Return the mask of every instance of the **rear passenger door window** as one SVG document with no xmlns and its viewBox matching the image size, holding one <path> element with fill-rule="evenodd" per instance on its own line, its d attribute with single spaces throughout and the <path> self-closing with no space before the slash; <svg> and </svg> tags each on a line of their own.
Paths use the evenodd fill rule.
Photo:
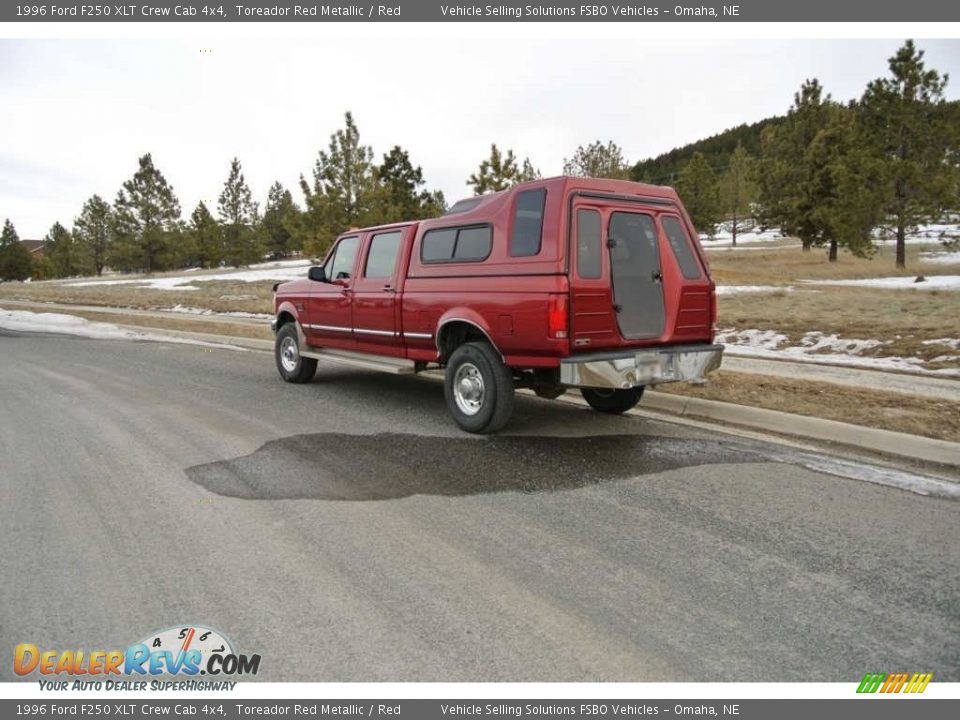
<svg viewBox="0 0 960 720">
<path fill-rule="evenodd" d="M 371 240 L 366 262 L 364 277 L 369 278 L 379 278 L 388 279 L 393 277 L 402 236 L 402 231 L 395 231 L 374 235 Z"/>
<path fill-rule="evenodd" d="M 510 256 L 517 257 L 534 256 L 540 253 L 546 192 L 546 188 L 524 191 L 517 194 L 510 240 Z"/>
<path fill-rule="evenodd" d="M 684 278 L 692 280 L 701 278 L 701 272 L 700 265 L 691 246 L 689 236 L 685 231 L 678 218 L 674 216 L 664 216 L 661 220 L 662 225 L 672 252 L 680 268 Z"/>
</svg>

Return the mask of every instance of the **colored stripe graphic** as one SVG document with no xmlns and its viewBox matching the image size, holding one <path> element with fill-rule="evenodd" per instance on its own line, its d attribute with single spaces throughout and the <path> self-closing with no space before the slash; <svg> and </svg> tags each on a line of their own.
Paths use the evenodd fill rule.
<svg viewBox="0 0 960 720">
<path fill-rule="evenodd" d="M 866 673 L 861 683 L 856 692 L 859 693 L 873 693 L 877 691 L 886 676 L 882 673 Z"/>
<path fill-rule="evenodd" d="M 914 674 L 904 692 L 909 693 L 922 693 L 932 678 L 932 673 L 927 673 L 925 674 Z"/>
<path fill-rule="evenodd" d="M 884 694 L 907 693 L 922 693 L 932 679 L 932 673 L 891 673 L 887 674 L 881 673 L 866 673 L 856 691 L 858 693 L 874 693 L 879 692 Z"/>
</svg>

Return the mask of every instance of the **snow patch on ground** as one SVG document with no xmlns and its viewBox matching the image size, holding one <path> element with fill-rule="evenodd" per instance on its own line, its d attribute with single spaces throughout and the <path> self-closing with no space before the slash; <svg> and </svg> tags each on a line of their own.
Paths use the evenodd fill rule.
<svg viewBox="0 0 960 720">
<path fill-rule="evenodd" d="M 960 252 L 925 252 L 920 254 L 921 260 L 928 263 L 941 264 L 960 264 Z"/>
<path fill-rule="evenodd" d="M 301 259 L 294 259 L 271 261 L 260 263 L 249 265 L 250 269 L 272 268 L 306 267 L 308 267 L 314 264 L 312 260 L 300 258 Z"/>
<path fill-rule="evenodd" d="M 193 315 L 212 316 L 251 319 L 271 320 L 272 316 L 268 314 L 237 311 L 219 312 L 204 308 L 185 306 L 179 304 L 168 308 L 160 308 L 164 312 L 168 312 Z"/>
<path fill-rule="evenodd" d="M 0 329 L 29 333 L 46 333 L 61 334 L 94 339 L 106 339 L 110 340 L 121 339 L 186 344 L 229 349 L 244 351 L 244 348 L 223 344 L 137 331 L 119 327 L 113 324 L 88 320 L 81 317 L 57 313 L 36 313 L 28 311 L 7 310 L 0 308 Z"/>
<path fill-rule="evenodd" d="M 936 339 L 933 339 L 922 341 L 922 344 L 927 345 L 943 345 L 949 347 L 954 350 L 960 350 L 960 338 L 940 338 Z"/>
<path fill-rule="evenodd" d="M 767 243 L 778 240 L 782 240 L 785 236 L 778 228 L 761 230 L 755 227 L 747 228 L 739 227 L 737 234 L 737 248 L 742 244 L 746 245 Z M 732 231 L 730 227 L 721 225 L 713 236 L 701 234 L 700 238 L 705 248 L 732 247 Z"/>
<path fill-rule="evenodd" d="M 839 353 L 851 355 L 860 355 L 863 351 L 890 344 L 890 343 L 872 339 L 854 339 L 842 338 L 835 334 L 827 335 L 818 331 L 806 333 L 800 344 L 810 353 L 827 351 L 831 353 Z"/>
<path fill-rule="evenodd" d="M 732 329 L 719 330 L 715 341 L 726 345 L 728 351 L 734 348 L 743 348 L 768 351 L 775 351 L 784 343 L 788 342 L 788 337 L 781 333 L 771 330 L 748 329 L 739 331 Z"/>
<path fill-rule="evenodd" d="M 196 290 L 195 283 L 212 281 L 255 282 L 271 280 L 284 281 L 306 277 L 306 269 L 306 265 L 286 266 L 207 274 L 197 274 L 155 277 L 145 277 L 133 279 L 90 280 L 66 283 L 68 287 L 104 286 L 117 285 L 133 285 L 146 288 L 160 290 Z"/>
<path fill-rule="evenodd" d="M 804 283 L 819 285 L 864 287 L 888 289 L 941 290 L 960 290 L 960 275 L 934 275 L 925 277 L 923 282 L 915 282 L 915 276 L 843 280 L 800 280 Z"/>
<path fill-rule="evenodd" d="M 772 330 L 749 329 L 745 330 L 725 329 L 717 332 L 716 341 L 723 344 L 729 355 L 861 367 L 868 369 L 907 372 L 934 375 L 960 377 L 960 369 L 952 368 L 930 370 L 925 367 L 927 363 L 922 358 L 908 357 L 863 357 L 858 353 L 890 343 L 872 339 L 850 339 L 815 331 L 806 333 L 798 345 L 788 345 L 788 336 Z M 940 361 L 950 357 L 945 355 Z"/>
<path fill-rule="evenodd" d="M 762 293 L 769 293 L 782 290 L 789 292 L 794 289 L 788 286 L 786 287 L 766 285 L 757 285 L 753 286 L 743 285 L 741 286 L 716 286 L 716 294 L 721 295 L 749 294 Z"/>
<path fill-rule="evenodd" d="M 911 232 L 907 233 L 905 239 L 906 244 L 927 244 L 937 242 L 949 241 L 960 237 L 960 223 L 954 222 L 936 223 L 921 225 Z M 896 240 L 895 231 L 884 228 L 878 228 L 873 231 L 874 239 L 881 244 L 895 244 Z"/>
<path fill-rule="evenodd" d="M 762 229 L 751 219 L 747 219 L 738 224 L 737 246 L 732 248 L 732 222 L 721 223 L 712 237 L 704 234 L 700 235 L 703 246 L 708 249 L 762 249 L 763 244 L 786 237 L 780 228 L 775 227 Z M 956 218 L 948 218 L 948 222 L 934 223 L 918 226 L 914 231 L 906 233 L 905 242 L 912 245 L 933 244 L 960 238 L 960 221 Z M 886 228 L 878 228 L 873 231 L 874 241 L 882 245 L 896 244 L 895 233 Z M 760 247 L 741 247 L 741 242 L 745 245 L 762 245 Z M 955 260 L 945 262 L 960 262 L 960 258 Z M 799 245 L 791 245 L 786 247 L 799 247 Z"/>
</svg>

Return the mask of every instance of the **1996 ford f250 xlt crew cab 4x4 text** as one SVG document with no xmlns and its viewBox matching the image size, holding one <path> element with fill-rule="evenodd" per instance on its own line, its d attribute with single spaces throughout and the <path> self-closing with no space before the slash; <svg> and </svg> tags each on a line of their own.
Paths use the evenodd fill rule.
<svg viewBox="0 0 960 720">
<path fill-rule="evenodd" d="M 275 286 L 275 357 L 280 376 L 289 383 L 309 382 L 320 358 L 396 373 L 415 373 L 434 365 L 445 369 L 444 391 L 450 413 L 461 428 L 473 433 L 499 430 L 510 418 L 515 388 L 531 388 L 541 397 L 555 398 L 570 388 L 579 388 L 589 405 L 600 412 L 621 413 L 637 405 L 646 386 L 667 382 L 701 380 L 721 364 L 722 347 L 713 343 L 716 315 L 715 289 L 697 234 L 674 189 L 616 180 L 561 177 L 524 183 L 504 191 L 459 201 L 443 217 L 348 231 L 336 240 L 321 266 L 311 267 L 307 278 Z"/>
</svg>

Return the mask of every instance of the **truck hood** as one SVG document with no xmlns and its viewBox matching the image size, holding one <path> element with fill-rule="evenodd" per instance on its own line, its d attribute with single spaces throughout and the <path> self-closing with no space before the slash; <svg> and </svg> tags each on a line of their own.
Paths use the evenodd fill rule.
<svg viewBox="0 0 960 720">
<path fill-rule="evenodd" d="M 279 283 L 276 287 L 276 292 L 278 295 L 289 294 L 300 294 L 310 292 L 317 283 L 306 278 L 302 278 Z"/>
</svg>

